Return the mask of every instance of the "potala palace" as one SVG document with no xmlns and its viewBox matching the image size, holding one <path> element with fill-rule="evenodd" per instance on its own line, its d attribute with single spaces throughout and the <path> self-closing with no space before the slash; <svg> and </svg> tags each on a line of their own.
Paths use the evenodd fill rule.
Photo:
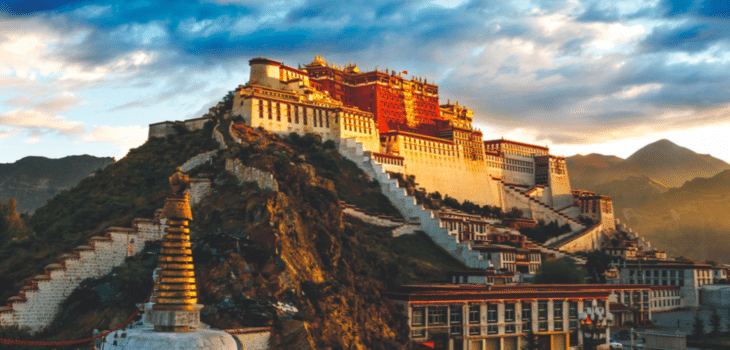
<svg viewBox="0 0 730 350">
<path fill-rule="evenodd" d="M 506 212 L 514 208 L 521 210 L 526 219 L 570 225 L 573 235 L 580 233 L 585 238 L 573 241 L 563 249 L 570 252 L 599 248 L 603 235 L 616 231 L 611 198 L 584 191 L 571 190 L 564 158 L 549 154 L 549 148 L 502 139 L 483 141 L 481 132 L 472 126 L 473 112 L 457 103 L 439 104 L 438 86 L 420 78 L 405 79 L 401 73 L 382 71 L 360 72 L 356 64 L 338 67 L 318 56 L 301 70 L 262 57 L 250 60 L 250 81 L 236 89 L 231 116 L 241 116 L 246 124 L 284 135 L 294 132 L 301 134 L 315 133 L 338 144 L 344 149 L 350 145 L 390 173 L 414 175 L 418 186 L 430 192 L 436 191 L 462 201 L 467 200 L 477 204 L 501 207 Z"/>
</svg>

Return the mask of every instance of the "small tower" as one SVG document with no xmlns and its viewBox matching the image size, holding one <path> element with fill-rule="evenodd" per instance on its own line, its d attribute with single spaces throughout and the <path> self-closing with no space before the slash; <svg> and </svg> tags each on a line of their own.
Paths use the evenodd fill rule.
<svg viewBox="0 0 730 350">
<path fill-rule="evenodd" d="M 156 278 L 151 301 L 155 303 L 152 308 L 149 318 L 155 330 L 169 332 L 188 331 L 190 327 L 196 327 L 200 322 L 200 310 L 203 306 L 197 303 L 196 285 L 188 225 L 192 218 L 191 210 L 189 202 L 189 194 L 184 193 L 189 186 L 190 181 L 187 175 L 182 175 L 180 167 L 177 172 L 169 178 L 170 187 L 173 193 L 167 198 L 162 214 L 168 219 L 163 238 L 161 252 L 158 261 L 159 270 Z"/>
</svg>

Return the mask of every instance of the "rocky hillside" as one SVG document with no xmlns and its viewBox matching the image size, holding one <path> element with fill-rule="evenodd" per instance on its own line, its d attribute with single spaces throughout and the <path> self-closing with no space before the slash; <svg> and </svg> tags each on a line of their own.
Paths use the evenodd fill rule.
<svg viewBox="0 0 730 350">
<path fill-rule="evenodd" d="M 205 304 L 202 314 L 204 322 L 221 329 L 248 326 L 273 326 L 275 349 L 410 349 L 407 324 L 399 308 L 385 297 L 387 290 L 402 283 L 446 280 L 447 271 L 466 268 L 438 247 L 423 233 L 392 238 L 389 230 L 370 226 L 343 217 L 339 201 L 343 200 L 372 212 L 398 215 L 374 182 L 353 163 L 339 155 L 329 143 L 323 143 L 315 136 L 281 138 L 267 132 L 236 124 L 233 128 L 243 143 L 228 142 L 229 149 L 219 151 L 213 162 L 194 169 L 190 175 L 212 179 L 212 193 L 193 209 L 192 235 L 200 304 Z M 183 151 L 191 141 L 203 139 L 201 132 L 148 142 L 114 165 L 144 170 L 129 174 L 115 189 L 94 187 L 86 180 L 63 196 L 58 196 L 31 218 L 37 231 L 73 247 L 84 235 L 55 228 L 70 220 L 79 220 L 72 210 L 86 210 L 86 217 L 100 210 L 112 214 L 96 220 L 88 232 L 96 232 L 113 223 L 116 227 L 138 216 L 152 215 L 133 208 L 161 206 L 165 196 L 156 190 L 133 193 L 140 184 L 159 184 L 158 171 L 160 159 L 148 163 L 153 155 L 163 156 L 172 149 Z M 107 329 L 133 312 L 134 305 L 145 298 L 151 287 L 151 272 L 155 265 L 157 248 L 150 244 L 146 253 L 133 259 L 104 278 L 86 282 L 66 302 L 63 313 L 43 337 L 68 339 L 88 336 L 94 328 Z M 241 183 L 225 169 L 226 159 L 238 159 L 244 165 L 274 174 L 280 191 L 261 189 L 253 182 Z M 81 193 L 94 192 L 93 198 L 114 198 L 128 190 L 140 198 L 112 211 L 83 204 Z M 54 250 L 38 258 L 26 253 L 18 257 L 18 262 L 33 265 L 36 270 L 14 275 L 13 284 L 33 275 L 62 252 Z M 120 175 L 111 166 L 95 177 L 95 181 L 110 180 Z M 182 165 L 182 153 L 177 155 L 168 157 Z M 77 206 L 63 211 L 58 203 Z M 173 172 L 165 165 L 160 171 Z M 27 248 L 35 247 L 35 241 L 30 241 Z M 228 130 L 226 123 L 218 130 Z"/>
<path fill-rule="evenodd" d="M 101 158 L 87 155 L 70 156 L 59 159 L 51 159 L 43 157 L 25 157 L 13 163 L 0 164 L 0 200 L 6 201 L 10 198 L 17 198 L 17 211 L 23 213 L 28 212 L 32 213 L 36 209 L 44 205 L 46 201 L 55 195 L 74 186 L 82 179 L 90 175 L 95 171 L 115 162 L 110 156 Z"/>
</svg>

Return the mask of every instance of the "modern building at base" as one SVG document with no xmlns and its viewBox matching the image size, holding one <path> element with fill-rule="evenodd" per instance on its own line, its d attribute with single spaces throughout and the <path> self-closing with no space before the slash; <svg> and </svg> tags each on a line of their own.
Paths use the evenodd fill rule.
<svg viewBox="0 0 730 350">
<path fill-rule="evenodd" d="M 679 286 L 583 284 L 579 285 L 514 285 L 497 283 L 489 284 L 457 284 L 423 284 L 403 286 L 389 296 L 399 304 L 408 318 L 412 340 L 431 345 L 436 349 L 462 350 L 471 349 L 522 349 L 530 331 L 537 335 L 539 349 L 578 349 L 585 344 L 586 332 L 595 331 L 590 323 L 581 318 L 582 313 L 596 301 L 604 316 L 610 313 L 612 322 L 602 330 L 600 343 L 606 343 L 611 327 L 647 325 L 653 312 L 673 310 L 680 307 Z M 456 281 L 463 281 L 466 276 L 476 276 L 473 271 L 460 271 L 452 274 Z M 501 274 L 484 272 L 484 276 L 497 277 Z"/>
<path fill-rule="evenodd" d="M 542 285 L 499 286 L 473 285 L 466 284 L 448 285 L 424 284 L 420 285 L 403 286 L 389 297 L 399 304 L 408 318 L 411 331 L 411 340 L 432 345 L 434 349 L 452 350 L 489 349 L 518 350 L 526 344 L 526 337 L 531 330 L 535 334 L 540 349 L 578 349 L 584 342 L 584 323 L 578 316 L 595 302 L 607 316 L 609 309 L 609 291 L 587 288 L 580 290 L 541 289 Z M 600 343 L 606 343 L 609 336 L 610 328 L 602 328 L 600 335 Z"/>
<path fill-rule="evenodd" d="M 712 266 L 708 264 L 702 264 L 693 262 L 671 261 L 639 261 L 635 260 L 626 262 L 619 267 L 619 277 L 620 283 L 627 284 L 646 284 L 656 286 L 678 286 L 682 300 L 682 306 L 691 307 L 696 307 L 700 305 L 700 293 L 702 286 L 713 284 Z"/>
</svg>

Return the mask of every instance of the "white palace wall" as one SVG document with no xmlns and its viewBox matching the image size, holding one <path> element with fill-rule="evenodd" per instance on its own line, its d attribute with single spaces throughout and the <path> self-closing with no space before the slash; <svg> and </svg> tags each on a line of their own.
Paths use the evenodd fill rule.
<svg viewBox="0 0 730 350">
<path fill-rule="evenodd" d="M 296 94 L 292 93 L 273 91 L 261 88 L 253 88 L 252 91 L 242 89 L 235 94 L 232 115 L 242 117 L 245 123 L 253 128 L 261 127 L 269 131 L 285 136 L 293 132 L 302 135 L 312 133 L 320 135 L 323 141 L 331 140 L 338 144 L 344 138 L 355 138 L 362 143 L 367 151 L 378 152 L 380 147 L 378 129 L 370 113 L 324 101 L 314 101 L 300 100 Z"/>
<path fill-rule="evenodd" d="M 502 207 L 503 203 L 499 186 L 490 176 L 484 160 L 473 160 L 466 157 L 462 146 L 448 141 L 406 134 L 386 136 L 384 147 L 386 152 L 396 152 L 403 160 L 402 165 L 403 173 L 407 175 L 414 175 L 419 186 L 430 192 L 438 191 L 443 195 L 447 194 L 451 197 L 461 201 L 467 200 L 480 205 L 488 205 Z M 386 168 L 391 167 L 386 164 Z"/>
</svg>

